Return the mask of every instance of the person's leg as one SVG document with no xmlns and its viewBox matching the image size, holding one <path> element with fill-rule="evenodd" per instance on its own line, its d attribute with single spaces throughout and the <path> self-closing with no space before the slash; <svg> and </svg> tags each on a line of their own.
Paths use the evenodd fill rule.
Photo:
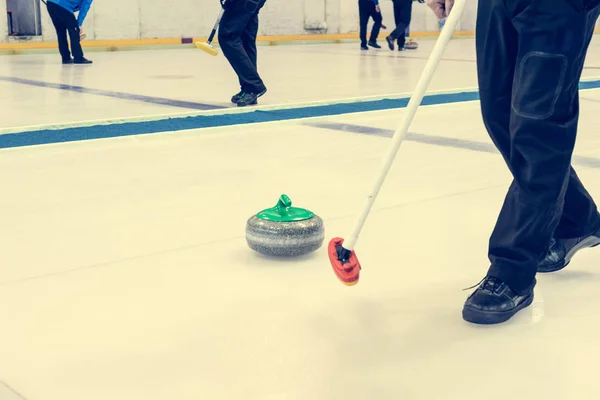
<svg viewBox="0 0 600 400">
<path fill-rule="evenodd" d="M 235 2 L 234 1 L 232 6 L 226 10 L 220 23 L 219 36 L 219 43 L 225 56 L 238 76 L 240 84 L 244 91 L 239 101 L 237 102 L 238 106 L 243 106 L 256 104 L 256 100 L 266 92 L 266 87 L 257 70 L 256 61 L 256 54 L 247 54 L 242 37 L 248 38 L 248 33 L 244 33 L 250 23 L 251 31 L 257 32 L 253 33 L 254 40 L 252 46 L 256 53 L 255 42 L 258 29 L 258 16 L 260 9 L 265 5 L 265 0 L 245 0 Z M 246 48 L 249 44 L 250 43 L 246 43 Z M 255 28 L 251 26 L 254 24 Z"/>
<path fill-rule="evenodd" d="M 555 233 L 555 237 L 560 238 L 572 238 L 585 236 L 591 233 L 600 227 L 600 219 L 596 204 L 579 179 L 574 169 L 571 168 L 569 182 L 565 196 L 565 202 L 562 215 Z M 589 12 L 587 22 L 587 35 L 586 39 L 589 44 L 594 32 L 594 28 L 600 12 L 597 7 Z M 577 73 L 581 75 L 583 67 L 583 62 L 581 62 Z M 575 100 L 577 108 L 579 107 L 579 100 L 578 95 Z M 600 3 L 600 1 L 596 0 L 595 3 Z"/>
<path fill-rule="evenodd" d="M 397 37 L 397 44 L 399 49 L 403 49 L 405 47 L 407 36 L 407 30 L 410 25 L 411 20 L 412 16 L 412 0 L 401 0 L 399 2 L 400 6 L 400 10 L 399 10 L 401 26 L 403 27 L 401 34 Z"/>
<path fill-rule="evenodd" d="M 544 253 L 561 217 L 571 171 L 570 162 L 575 141 L 578 117 L 578 84 L 593 24 L 589 24 L 590 14 L 567 0 L 543 0 L 533 3 L 527 0 L 502 0 L 490 0 L 479 5 L 477 28 L 478 69 L 487 85 L 480 85 L 481 94 L 488 98 L 494 89 L 500 93 L 497 101 L 506 101 L 507 94 L 512 92 L 510 122 L 506 125 L 506 110 L 501 108 L 499 118 L 488 118 L 497 111 L 491 109 L 483 110 L 484 120 L 494 142 L 503 155 L 514 177 L 490 240 L 489 253 L 491 264 L 486 280 L 467 301 L 463 314 L 466 320 L 478 323 L 496 323 L 504 321 L 532 302 L 537 265 Z M 494 63 L 501 64 L 503 60 L 511 60 L 514 76 L 506 76 Z M 510 92 L 502 87 L 507 79 L 513 83 Z M 492 68 L 496 68 L 496 74 L 489 75 Z M 517 48 L 516 62 L 512 62 Z M 489 70 L 483 70 L 487 63 Z"/>
<path fill-rule="evenodd" d="M 57 5 L 55 12 L 57 16 L 66 28 L 68 32 L 70 40 L 71 51 L 73 55 L 74 62 L 78 64 L 83 63 L 91 63 L 91 61 L 86 60 L 84 56 L 80 41 L 80 28 L 77 19 L 74 14 L 63 8 Z"/>
<path fill-rule="evenodd" d="M 63 63 L 71 63 L 72 61 L 67 36 L 67 27 L 62 21 L 61 15 L 62 15 L 61 11 L 66 11 L 61 7 L 54 3 L 48 1 L 47 8 L 48 12 L 56 31 L 58 43 L 59 51 L 61 55 Z"/>
<path fill-rule="evenodd" d="M 400 2 L 404 0 L 393 0 L 393 8 L 394 16 L 395 28 L 386 38 L 390 50 L 394 50 L 395 41 L 401 36 L 399 35 L 404 35 L 404 30 L 406 27 L 402 25 L 401 20 L 401 9 L 402 7 Z"/>
<path fill-rule="evenodd" d="M 375 7 L 373 7 L 370 14 L 374 22 L 371 33 L 369 41 L 369 44 L 376 44 L 381 29 L 382 21 L 382 17 L 381 13 L 377 11 Z"/>
<path fill-rule="evenodd" d="M 240 81 L 240 85 L 246 90 L 263 90 L 264 86 L 259 76 L 253 60 L 247 53 L 242 40 L 242 36 L 248 24 L 255 15 L 258 4 L 254 1 L 249 0 L 250 5 L 246 6 L 246 0 L 232 2 L 231 8 L 226 9 L 219 26 L 219 44 L 225 56 L 238 76 Z"/>
<path fill-rule="evenodd" d="M 511 100 L 518 48 L 518 35 L 508 15 L 503 0 L 488 0 L 478 5 L 476 27 L 476 55 L 481 114 L 486 130 L 499 151 L 508 164 L 511 155 L 510 138 Z M 484 279 L 479 287 L 466 300 L 463 310 L 463 317 L 467 322 L 486 323 L 486 317 L 490 312 L 491 307 L 496 303 L 492 293 L 502 286 L 493 280 Z M 519 306 L 524 307 L 532 298 L 520 299 Z M 513 298 L 514 292 L 510 289 L 502 287 Z M 493 316 L 489 322 L 498 322 L 500 318 Z"/>
<path fill-rule="evenodd" d="M 410 22 L 410 13 L 412 9 L 412 0 L 393 0 L 394 14 L 394 18 L 396 27 L 386 39 L 391 50 L 394 50 L 394 42 L 396 40 L 400 51 L 404 48 L 405 40 L 405 32 Z"/>
<path fill-rule="evenodd" d="M 70 40 L 71 48 L 72 54 L 73 52 L 74 63 L 91 63 L 85 59 L 83 51 L 80 40 L 82 39 L 80 37 L 81 33 L 80 28 L 74 15 L 69 26 L 68 24 L 68 31 Z"/>
<path fill-rule="evenodd" d="M 367 49 L 367 30 L 369 18 L 371 14 L 369 10 L 369 3 L 363 0 L 364 1 L 359 1 L 359 18 L 360 34 L 361 48 Z"/>
<path fill-rule="evenodd" d="M 600 228 L 600 218 L 597 207 L 594 201 L 583 185 L 573 168 L 571 168 L 569 182 L 565 196 L 565 202 L 561 218 L 553 236 L 559 239 L 565 239 L 582 237 L 594 232 Z"/>
<path fill-rule="evenodd" d="M 597 16 L 597 10 L 591 14 L 575 7 L 570 1 L 543 0 L 516 14 L 513 23 L 519 34 L 519 45 L 518 66 L 515 76 L 515 89 L 512 100 L 511 136 L 509 165 L 515 179 L 507 197 L 497 225 L 490 241 L 490 257 L 492 264 L 489 274 L 498 277 L 519 292 L 525 289 L 532 281 L 539 261 L 546 251 L 562 217 L 572 173 L 570 163 L 575 143 L 579 113 L 578 86 L 586 53 Z M 582 195 L 580 186 L 574 179 L 570 196 Z M 573 197 L 572 202 L 576 203 L 583 197 Z"/>
<path fill-rule="evenodd" d="M 250 60 L 250 61 L 257 71 L 257 48 L 256 43 L 259 27 L 259 21 L 258 14 L 254 14 L 250 19 L 241 35 L 242 44 L 244 49 Z M 243 93 L 245 90 L 243 81 L 240 78 L 240 86 Z"/>
<path fill-rule="evenodd" d="M 574 169 L 571 166 L 568 185 L 566 190 L 562 214 L 547 251 L 537 267 L 538 272 L 554 272 L 562 269 L 569 264 L 572 258 L 579 250 L 590 247 L 594 247 L 600 244 L 600 217 L 596 204 L 581 182 Z M 600 11 L 596 10 L 589 13 L 588 20 L 588 32 L 590 41 L 594 31 L 589 26 L 594 26 Z M 576 103 L 578 108 L 578 97 Z"/>
</svg>

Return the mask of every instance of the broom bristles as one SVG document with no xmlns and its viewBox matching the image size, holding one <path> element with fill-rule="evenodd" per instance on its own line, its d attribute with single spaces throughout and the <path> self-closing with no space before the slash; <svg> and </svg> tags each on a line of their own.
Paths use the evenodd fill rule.
<svg viewBox="0 0 600 400">
<path fill-rule="evenodd" d="M 208 43 L 204 42 L 195 42 L 195 47 L 213 56 L 217 56 L 218 52 L 213 46 Z"/>
</svg>

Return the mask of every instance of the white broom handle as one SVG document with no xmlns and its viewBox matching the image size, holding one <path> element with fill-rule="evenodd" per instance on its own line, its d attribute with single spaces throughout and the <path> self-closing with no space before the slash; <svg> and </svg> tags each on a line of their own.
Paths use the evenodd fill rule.
<svg viewBox="0 0 600 400">
<path fill-rule="evenodd" d="M 224 9 L 221 9 L 216 22 L 207 41 L 208 44 L 211 45 L 218 28 L 219 28 L 220 22 L 224 14 Z"/>
<path fill-rule="evenodd" d="M 221 20 L 224 14 L 224 9 L 221 9 L 215 24 L 213 29 L 215 30 L 218 29 Z"/>
<path fill-rule="evenodd" d="M 348 250 L 353 250 L 356 244 L 357 240 L 374 202 L 379 192 L 390 169 L 399 148 L 406 135 L 419 106 L 421 103 L 425 92 L 438 66 L 442 56 L 463 13 L 467 0 L 457 0 L 446 22 L 430 56 L 414 92 L 407 107 L 407 114 L 404 120 L 395 131 L 390 149 L 384 161 L 376 181 L 367 199 L 361 214 L 355 224 L 352 234 L 343 242 L 343 247 Z"/>
</svg>

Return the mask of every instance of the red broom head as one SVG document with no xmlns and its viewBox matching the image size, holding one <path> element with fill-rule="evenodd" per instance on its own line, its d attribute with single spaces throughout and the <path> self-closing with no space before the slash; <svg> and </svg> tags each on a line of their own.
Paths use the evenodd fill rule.
<svg viewBox="0 0 600 400">
<path fill-rule="evenodd" d="M 354 251 L 350 251 L 342 247 L 344 240 L 341 238 L 334 238 L 329 242 L 328 249 L 328 255 L 334 271 L 339 280 L 345 285 L 352 286 L 358 283 L 361 266 Z"/>
</svg>

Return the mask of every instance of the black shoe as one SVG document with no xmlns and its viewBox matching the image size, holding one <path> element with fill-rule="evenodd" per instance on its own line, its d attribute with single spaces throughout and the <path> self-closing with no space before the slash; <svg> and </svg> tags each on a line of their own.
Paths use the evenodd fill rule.
<svg viewBox="0 0 600 400">
<path fill-rule="evenodd" d="M 575 253 L 582 249 L 593 247 L 600 245 L 600 230 L 599 230 L 589 235 L 582 237 L 570 239 L 552 239 L 548 251 L 538 265 L 537 270 L 539 272 L 545 273 L 559 271 L 568 265 Z"/>
<path fill-rule="evenodd" d="M 83 58 L 79 60 L 74 60 L 74 64 L 92 64 L 93 62 L 85 58 Z"/>
<path fill-rule="evenodd" d="M 393 51 L 395 47 L 394 44 L 394 40 L 389 36 L 385 38 L 387 39 L 386 40 L 388 44 L 389 48 L 389 49 Z"/>
<path fill-rule="evenodd" d="M 69 60 L 64 60 L 63 59 L 62 64 L 66 65 L 69 64 L 73 64 L 73 59 L 67 59 Z"/>
<path fill-rule="evenodd" d="M 243 93 L 243 95 L 237 103 L 238 107 L 242 107 L 251 105 L 255 105 L 258 104 L 257 99 L 265 94 L 267 90 L 266 89 L 261 92 L 253 93 L 251 92 L 247 92 Z"/>
<path fill-rule="evenodd" d="M 370 42 L 369 41 L 368 46 L 370 46 L 377 49 L 381 49 L 381 46 L 376 42 Z"/>
<path fill-rule="evenodd" d="M 243 96 L 244 94 L 243 90 L 242 90 L 231 98 L 231 102 L 235 104 L 237 104 Z"/>
<path fill-rule="evenodd" d="M 405 47 L 399 47 L 398 50 L 400 52 L 405 51 Z"/>
<path fill-rule="evenodd" d="M 369 48 L 365 45 L 361 45 L 361 50 L 365 51 L 363 50 L 369 50 Z"/>
<path fill-rule="evenodd" d="M 507 321 L 519 311 L 527 307 L 532 304 L 534 296 L 533 290 L 536 283 L 535 278 L 533 283 L 527 291 L 520 295 L 516 293 L 505 283 L 497 278 L 487 276 L 471 296 L 467 300 L 463 309 L 463 320 L 477 324 L 497 324 Z"/>
</svg>

